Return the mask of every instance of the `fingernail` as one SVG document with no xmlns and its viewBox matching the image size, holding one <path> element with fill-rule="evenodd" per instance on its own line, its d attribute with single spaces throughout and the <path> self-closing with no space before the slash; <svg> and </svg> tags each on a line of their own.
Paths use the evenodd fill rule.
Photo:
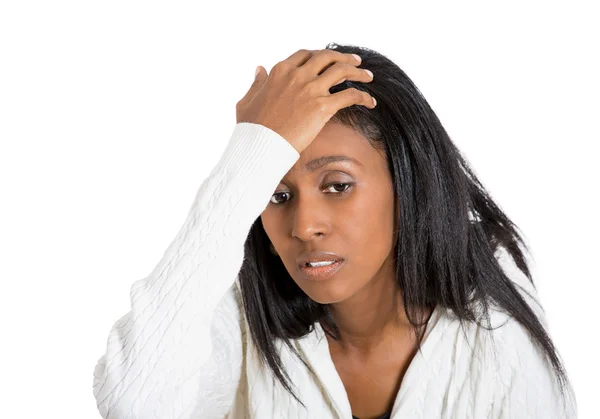
<svg viewBox="0 0 600 419">
<path fill-rule="evenodd" d="M 356 54 L 351 54 L 360 62 L 362 62 L 362 60 L 360 56 Z"/>
</svg>

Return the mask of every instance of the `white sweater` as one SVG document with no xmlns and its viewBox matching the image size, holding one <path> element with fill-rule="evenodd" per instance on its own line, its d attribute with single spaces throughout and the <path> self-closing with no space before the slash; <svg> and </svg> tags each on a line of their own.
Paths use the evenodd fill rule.
<svg viewBox="0 0 600 419">
<path fill-rule="evenodd" d="M 244 245 L 251 226 L 264 210 L 280 181 L 299 158 L 299 153 L 279 134 L 259 124 L 237 123 L 220 160 L 200 186 L 185 222 L 158 264 L 148 277 L 134 282 L 130 290 L 131 310 L 114 323 L 108 336 L 106 352 L 99 360 L 94 371 L 93 390 L 99 412 L 105 419 L 278 418 L 352 419 L 351 407 L 343 384 L 330 356 L 327 339 L 318 323 L 310 334 L 292 342 L 318 375 L 313 377 L 303 364 L 279 341 L 281 359 L 308 411 L 288 393 L 261 362 L 249 332 L 239 292 L 238 274 L 244 258 Z M 576 405 L 573 399 L 569 412 L 561 411 L 561 399 L 550 365 L 521 325 L 499 311 L 493 311 L 492 325 L 507 323 L 493 332 L 494 342 L 484 329 L 470 325 L 465 336 L 451 311 L 437 307 L 429 321 L 422 349 L 413 359 L 404 377 L 393 406 L 391 419 L 410 418 L 576 418 Z M 537 298 L 535 290 L 504 250 L 496 254 L 510 277 Z M 543 310 L 533 300 L 528 300 L 545 325 Z"/>
</svg>

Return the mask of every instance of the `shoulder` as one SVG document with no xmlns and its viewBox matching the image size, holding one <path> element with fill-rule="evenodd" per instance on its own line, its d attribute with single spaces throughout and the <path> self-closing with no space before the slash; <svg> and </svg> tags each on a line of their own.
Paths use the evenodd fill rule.
<svg viewBox="0 0 600 419">
<path fill-rule="evenodd" d="M 479 388 L 481 411 L 486 411 L 486 417 L 507 419 L 512 418 L 576 418 L 576 408 L 574 395 L 568 387 L 562 394 L 557 375 L 550 360 L 541 346 L 525 326 L 509 314 L 490 305 L 489 310 L 489 318 L 480 325 L 470 324 L 466 329 L 466 336 L 470 349 L 469 381 L 472 387 Z M 505 250 L 501 249 L 497 254 L 498 260 L 506 274 L 513 282 L 535 314 L 544 328 L 548 330 L 544 311 L 535 288 Z M 481 386 L 486 386 L 488 390 L 481 392 Z"/>
<path fill-rule="evenodd" d="M 466 417 L 482 417 L 498 419 L 535 418 L 556 419 L 569 419 L 576 418 L 576 406 L 574 396 L 567 387 L 563 395 L 557 376 L 549 359 L 526 328 L 514 318 L 502 312 L 490 309 L 489 323 L 484 321 L 482 325 L 467 323 L 464 328 L 459 327 L 457 319 L 452 322 L 457 324 L 452 328 L 456 330 L 452 335 L 456 341 L 450 353 L 453 368 L 452 379 L 458 386 L 456 409 L 461 412 L 469 412 L 475 415 Z"/>
<path fill-rule="evenodd" d="M 525 327 L 515 319 L 507 316 L 504 324 L 491 332 L 492 338 L 489 342 L 493 356 L 489 361 L 494 367 L 492 382 L 495 388 L 495 394 L 494 401 L 496 408 L 503 412 L 502 418 L 532 417 L 557 418 L 576 418 L 574 402 L 574 395 L 568 393 L 569 389 L 565 388 L 565 394 L 561 393 L 558 377 L 547 355 Z"/>
</svg>

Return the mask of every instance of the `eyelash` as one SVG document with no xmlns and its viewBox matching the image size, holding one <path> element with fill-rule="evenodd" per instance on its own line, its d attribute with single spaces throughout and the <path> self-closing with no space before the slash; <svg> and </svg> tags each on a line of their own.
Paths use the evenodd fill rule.
<svg viewBox="0 0 600 419">
<path fill-rule="evenodd" d="M 326 186 L 325 189 L 327 189 L 333 186 L 340 186 L 338 185 L 348 186 L 342 191 L 331 193 L 334 195 L 344 195 L 348 194 L 355 184 L 353 183 L 335 182 L 337 183 L 332 183 Z M 290 200 L 285 200 L 287 201 L 277 203 L 270 201 L 271 204 L 276 206 L 280 206 L 285 204 Z M 278 195 L 285 194 L 289 194 L 289 192 L 281 192 L 273 194 L 272 198 Z"/>
</svg>

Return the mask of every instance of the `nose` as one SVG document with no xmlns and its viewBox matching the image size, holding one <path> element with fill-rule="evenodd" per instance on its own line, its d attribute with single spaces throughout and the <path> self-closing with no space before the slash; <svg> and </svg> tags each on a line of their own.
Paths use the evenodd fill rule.
<svg viewBox="0 0 600 419">
<path fill-rule="evenodd" d="M 317 199 L 296 199 L 295 205 L 292 210 L 293 224 L 292 235 L 304 241 L 309 241 L 316 237 L 320 237 L 328 234 L 331 229 L 330 214 L 326 204 L 320 205 Z"/>
</svg>

